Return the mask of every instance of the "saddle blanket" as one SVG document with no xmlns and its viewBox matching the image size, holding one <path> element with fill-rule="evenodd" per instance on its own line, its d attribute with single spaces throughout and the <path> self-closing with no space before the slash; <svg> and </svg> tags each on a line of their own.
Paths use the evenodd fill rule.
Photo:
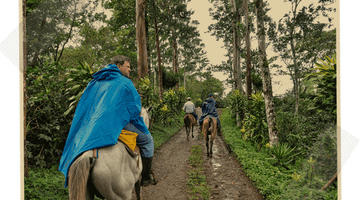
<svg viewBox="0 0 360 200">
<path fill-rule="evenodd" d="M 138 135 L 137 133 L 128 131 L 123 129 L 121 132 L 121 133 L 118 139 L 128 146 L 132 151 L 134 151 L 136 146 L 136 138 Z"/>
</svg>

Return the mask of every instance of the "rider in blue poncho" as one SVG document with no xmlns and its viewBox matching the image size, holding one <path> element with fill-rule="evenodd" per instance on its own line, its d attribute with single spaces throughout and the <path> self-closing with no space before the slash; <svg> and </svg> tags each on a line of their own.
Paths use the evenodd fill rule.
<svg viewBox="0 0 360 200">
<path fill-rule="evenodd" d="M 130 74 L 130 58 L 118 55 L 112 58 L 110 63 L 102 69 L 93 75 L 94 79 L 88 84 L 77 106 L 70 130 L 68 136 L 62 155 L 60 162 L 59 169 L 65 176 L 65 187 L 67 186 L 68 172 L 69 168 L 75 159 L 84 152 L 92 149 L 99 148 L 111 145 L 115 145 L 122 129 L 137 133 L 137 145 L 140 147 L 143 164 L 143 178 L 142 185 L 155 184 L 154 178 L 150 175 L 153 155 L 154 151 L 154 144 L 153 139 L 143 120 L 139 115 L 142 107 L 140 97 L 133 83 L 129 78 Z"/>
<path fill-rule="evenodd" d="M 210 96 L 206 99 L 205 99 L 202 105 L 202 114 L 199 120 L 200 127 L 199 132 L 200 134 L 202 131 L 202 125 L 203 121 L 208 115 L 217 119 L 218 125 L 218 133 L 216 134 L 220 135 L 221 131 L 221 126 L 219 118 L 217 113 L 216 102 L 212 93 L 211 93 L 207 96 Z"/>
</svg>

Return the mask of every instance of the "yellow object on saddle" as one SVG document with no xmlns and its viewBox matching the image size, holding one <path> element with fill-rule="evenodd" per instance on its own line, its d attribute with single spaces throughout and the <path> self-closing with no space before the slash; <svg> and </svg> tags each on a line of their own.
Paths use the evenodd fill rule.
<svg viewBox="0 0 360 200">
<path fill-rule="evenodd" d="M 123 129 L 121 132 L 121 133 L 118 139 L 125 143 L 126 145 L 134 151 L 136 146 L 136 138 L 138 135 L 137 133 L 128 131 Z"/>
</svg>

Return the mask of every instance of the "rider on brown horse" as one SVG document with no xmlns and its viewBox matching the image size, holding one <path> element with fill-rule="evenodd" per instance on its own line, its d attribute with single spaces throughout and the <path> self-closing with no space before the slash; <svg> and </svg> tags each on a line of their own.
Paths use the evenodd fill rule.
<svg viewBox="0 0 360 200">
<path fill-rule="evenodd" d="M 215 107 L 216 103 L 216 101 L 212 93 L 211 93 L 207 96 L 210 96 L 206 99 L 205 99 L 202 105 L 202 114 L 199 120 L 200 127 L 199 132 L 200 134 L 202 131 L 202 124 L 205 117 L 209 115 L 210 116 L 216 118 L 218 123 L 218 135 L 221 135 L 221 127 L 219 118 L 217 112 L 217 108 Z"/>
<path fill-rule="evenodd" d="M 191 102 L 191 98 L 189 96 L 187 99 L 188 101 L 184 104 L 183 109 L 184 110 L 186 114 L 185 115 L 189 113 L 193 115 L 194 115 L 196 122 L 198 118 L 198 117 L 196 113 L 195 112 L 195 106 L 193 102 Z"/>
</svg>

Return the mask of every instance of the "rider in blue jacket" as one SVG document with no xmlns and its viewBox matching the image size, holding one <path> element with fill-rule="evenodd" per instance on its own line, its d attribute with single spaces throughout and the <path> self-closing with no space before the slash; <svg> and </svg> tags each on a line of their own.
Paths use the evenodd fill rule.
<svg viewBox="0 0 360 200">
<path fill-rule="evenodd" d="M 154 142 L 152 137 L 144 122 L 143 118 L 139 116 L 142 107 L 140 97 L 134 85 L 130 79 L 130 58 L 120 55 L 112 58 L 110 63 L 102 69 L 93 75 L 94 79 L 88 84 L 77 106 L 70 130 L 68 136 L 62 155 L 60 162 L 59 169 L 65 176 L 65 188 L 67 184 L 68 170 L 74 160 L 82 153 L 88 150 L 116 144 L 122 129 L 139 134 L 136 141 L 141 150 L 141 155 L 143 163 L 143 177 L 141 185 L 145 186 L 151 184 L 155 184 L 155 179 L 151 176 L 152 160 L 154 149 Z"/>
<path fill-rule="evenodd" d="M 212 117 L 216 118 L 218 123 L 218 133 L 216 134 L 220 135 L 221 130 L 221 126 L 219 118 L 217 113 L 216 102 L 212 93 L 211 93 L 207 96 L 210 96 L 206 99 L 205 99 L 202 105 L 202 114 L 199 120 L 200 127 L 199 132 L 200 134 L 202 131 L 202 126 L 203 120 L 204 120 L 206 116 L 210 115 Z"/>
</svg>

